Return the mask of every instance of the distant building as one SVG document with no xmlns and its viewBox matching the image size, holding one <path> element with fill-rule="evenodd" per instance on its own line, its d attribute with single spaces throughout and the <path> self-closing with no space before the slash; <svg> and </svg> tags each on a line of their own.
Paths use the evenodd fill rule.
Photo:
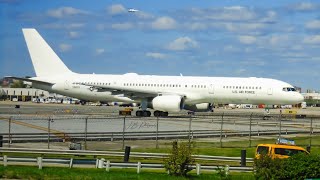
<svg viewBox="0 0 320 180">
<path fill-rule="evenodd" d="M 313 92 L 311 93 L 301 93 L 303 96 L 307 106 L 315 106 L 320 107 L 320 93 Z"/>
<path fill-rule="evenodd" d="M 1 88 L 0 91 L 0 95 L 2 95 L 2 98 L 7 100 L 16 101 L 32 101 L 33 98 L 45 98 L 49 97 L 50 92 L 38 89 L 28 88 Z"/>
</svg>

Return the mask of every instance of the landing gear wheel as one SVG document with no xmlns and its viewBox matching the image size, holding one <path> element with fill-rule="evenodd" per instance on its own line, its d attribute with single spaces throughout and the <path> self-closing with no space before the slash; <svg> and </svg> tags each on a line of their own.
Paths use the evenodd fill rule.
<svg viewBox="0 0 320 180">
<path fill-rule="evenodd" d="M 169 116 L 168 115 L 168 112 L 162 112 L 162 116 L 165 117 Z"/>
<path fill-rule="evenodd" d="M 150 117 L 151 113 L 150 111 L 143 111 L 143 117 Z"/>
<path fill-rule="evenodd" d="M 161 115 L 161 111 L 154 111 L 154 116 L 156 117 L 160 117 Z"/>
<path fill-rule="evenodd" d="M 143 111 L 136 111 L 136 115 L 137 117 L 141 117 L 143 115 Z"/>
<path fill-rule="evenodd" d="M 138 110 L 140 111 L 136 111 L 136 116 L 139 117 L 150 117 L 151 116 L 151 112 L 149 111 L 144 111 Z"/>
</svg>

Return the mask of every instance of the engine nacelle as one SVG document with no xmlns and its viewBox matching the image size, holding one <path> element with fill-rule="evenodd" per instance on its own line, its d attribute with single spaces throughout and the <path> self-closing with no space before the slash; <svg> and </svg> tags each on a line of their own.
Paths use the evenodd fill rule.
<svg viewBox="0 0 320 180">
<path fill-rule="evenodd" d="M 173 95 L 164 95 L 162 96 L 158 96 L 153 99 L 151 103 L 154 110 L 157 110 L 167 112 L 177 112 L 181 111 L 184 107 L 184 100 L 181 96 Z"/>
<path fill-rule="evenodd" d="M 210 103 L 201 103 L 199 104 L 190 105 L 186 105 L 185 104 L 184 109 L 196 112 L 205 112 L 212 111 L 213 109 L 213 105 Z"/>
</svg>

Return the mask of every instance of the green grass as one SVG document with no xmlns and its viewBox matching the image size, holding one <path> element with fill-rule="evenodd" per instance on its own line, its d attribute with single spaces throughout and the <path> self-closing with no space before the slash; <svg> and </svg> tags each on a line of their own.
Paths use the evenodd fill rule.
<svg viewBox="0 0 320 180">
<path fill-rule="evenodd" d="M 150 171 L 144 170 L 139 174 L 136 173 L 136 170 L 132 169 L 113 169 L 109 172 L 107 172 L 103 169 L 91 169 L 75 168 L 71 169 L 67 168 L 51 167 L 47 167 L 40 170 L 36 167 L 22 166 L 10 166 L 6 167 L 0 166 L 0 178 L 9 179 L 72 179 L 89 179 L 87 180 L 96 179 L 108 179 L 112 180 L 131 179 L 137 179 L 142 180 L 146 179 L 148 180 L 172 179 L 176 180 L 191 179 L 220 179 L 219 175 L 215 172 L 206 172 L 198 176 L 192 172 L 187 178 L 181 177 L 176 177 L 167 175 L 164 171 Z M 231 179 L 254 179 L 253 173 L 231 173 Z"/>
<path fill-rule="evenodd" d="M 242 149 L 247 149 L 247 157 L 253 158 L 255 153 L 255 149 L 258 144 L 269 143 L 274 144 L 276 140 L 275 138 L 271 139 L 251 140 L 251 147 L 249 147 L 249 140 L 234 141 L 224 142 L 222 144 L 222 149 L 219 142 L 203 142 L 196 140 L 194 150 L 195 154 L 206 155 L 218 156 L 239 157 Z M 138 148 L 132 149 L 132 151 L 143 152 L 162 153 L 166 153 L 170 152 L 171 147 L 170 143 L 166 143 L 162 145 L 161 144 L 159 149 L 153 148 Z M 320 136 L 313 136 L 312 141 L 313 147 L 312 145 L 311 152 L 313 154 L 320 154 Z M 305 148 L 309 144 L 310 140 L 308 136 L 304 137 L 300 137 L 291 138 L 289 139 L 294 139 L 297 145 Z"/>
</svg>

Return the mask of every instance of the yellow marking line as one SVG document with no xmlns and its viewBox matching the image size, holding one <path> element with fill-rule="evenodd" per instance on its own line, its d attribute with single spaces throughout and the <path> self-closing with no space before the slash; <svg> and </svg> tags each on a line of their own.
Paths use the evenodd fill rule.
<svg viewBox="0 0 320 180">
<path fill-rule="evenodd" d="M 16 124 L 24 126 L 35 129 L 44 131 L 49 132 L 49 129 L 44 127 L 31 124 L 19 121 L 13 120 L 11 120 L 11 122 Z M 50 133 L 51 133 L 67 141 L 68 140 L 71 138 L 63 132 L 56 130 L 50 128 Z M 3 120 L 9 122 L 9 119 L 7 118 L 0 117 L 0 120 Z"/>
</svg>

